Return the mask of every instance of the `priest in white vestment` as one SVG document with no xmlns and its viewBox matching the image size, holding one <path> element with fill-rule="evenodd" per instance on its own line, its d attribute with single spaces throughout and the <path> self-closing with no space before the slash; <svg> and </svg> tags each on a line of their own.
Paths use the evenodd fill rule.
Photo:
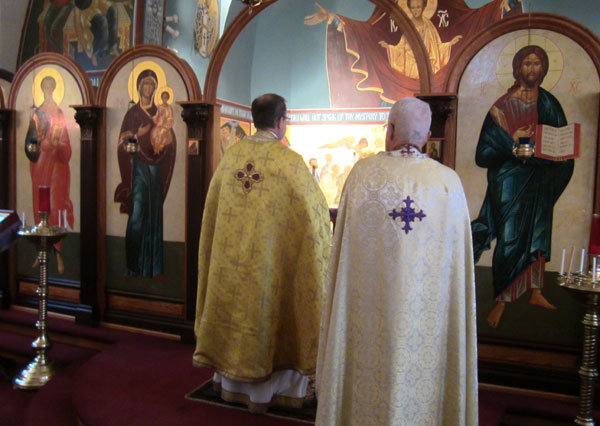
<svg viewBox="0 0 600 426">
<path fill-rule="evenodd" d="M 458 176 L 453 170 L 420 153 L 430 134 L 431 112 L 428 104 L 414 98 L 406 98 L 397 102 L 390 111 L 386 140 L 386 151 L 359 161 L 348 177 L 341 197 L 330 260 L 318 355 L 316 385 L 318 404 L 316 425 L 373 426 L 398 425 L 476 425 L 478 421 L 477 366 L 474 273 L 470 222 L 465 195 Z"/>
</svg>

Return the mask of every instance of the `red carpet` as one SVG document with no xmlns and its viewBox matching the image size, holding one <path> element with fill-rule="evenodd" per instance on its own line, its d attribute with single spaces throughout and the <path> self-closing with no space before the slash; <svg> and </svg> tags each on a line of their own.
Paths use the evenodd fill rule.
<svg viewBox="0 0 600 426">
<path fill-rule="evenodd" d="M 48 384 L 38 391 L 13 390 L 9 380 L 0 380 L 0 426 L 41 426 L 76 426 L 79 420 L 87 426 L 160 425 L 201 426 L 205 425 L 246 426 L 301 426 L 307 423 L 267 416 L 255 415 L 244 411 L 196 401 L 188 400 L 184 397 L 212 376 L 211 371 L 192 367 L 193 347 L 171 340 L 102 327 L 95 329 L 78 326 L 65 319 L 51 318 L 49 328 L 56 342 L 49 355 L 63 368 Z M 513 425 L 550 425 L 570 424 L 578 409 L 574 404 L 490 390 L 480 390 L 480 426 Z M 35 321 L 35 314 L 19 311 L 0 311 L 0 357 L 16 359 L 21 366 L 33 356 L 30 346 L 31 336 L 23 336 L 21 332 L 29 326 L 30 335 Z M 14 361 L 0 360 L 8 374 L 13 375 L 19 371 Z"/>
</svg>

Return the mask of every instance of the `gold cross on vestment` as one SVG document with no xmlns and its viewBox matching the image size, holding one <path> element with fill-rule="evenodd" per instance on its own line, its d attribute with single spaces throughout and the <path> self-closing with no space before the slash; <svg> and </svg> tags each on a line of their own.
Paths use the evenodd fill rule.
<svg viewBox="0 0 600 426">
<path fill-rule="evenodd" d="M 255 169 L 254 161 L 249 160 L 246 164 L 244 168 L 237 170 L 234 174 L 236 179 L 242 182 L 242 186 L 244 193 L 248 194 L 252 189 L 253 184 L 261 182 L 263 179 L 263 174 Z"/>
</svg>

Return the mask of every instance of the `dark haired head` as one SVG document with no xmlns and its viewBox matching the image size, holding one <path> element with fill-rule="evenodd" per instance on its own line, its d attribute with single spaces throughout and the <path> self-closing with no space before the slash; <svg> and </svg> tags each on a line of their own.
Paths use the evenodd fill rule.
<svg viewBox="0 0 600 426">
<path fill-rule="evenodd" d="M 241 139 L 247 136 L 245 131 L 244 130 L 241 126 L 237 126 L 235 130 L 235 135 Z"/>
<path fill-rule="evenodd" d="M 137 80 L 137 84 L 138 90 L 143 79 L 147 77 L 151 77 L 155 80 L 155 84 L 158 84 L 158 80 L 156 75 L 155 72 L 149 69 L 147 69 L 139 73 Z"/>
<path fill-rule="evenodd" d="M 285 117 L 286 109 L 285 99 L 276 94 L 265 94 L 260 96 L 253 101 L 251 107 L 252 117 L 256 128 L 259 129 L 274 128 L 277 122 L 281 117 Z"/>
<path fill-rule="evenodd" d="M 230 130 L 232 129 L 231 123 L 227 122 L 225 123 L 221 126 L 221 129 L 225 129 L 226 128 Z"/>
<path fill-rule="evenodd" d="M 42 89 L 47 88 L 53 90 L 56 88 L 56 80 L 51 76 L 47 76 L 42 79 L 40 86 Z"/>
<path fill-rule="evenodd" d="M 517 86 L 521 80 L 521 66 L 524 59 L 531 54 L 535 54 L 540 60 L 542 64 L 542 69 L 539 83 L 541 84 L 546 75 L 548 71 L 549 65 L 549 61 L 548 56 L 544 49 L 538 46 L 534 45 L 529 45 L 522 48 L 517 52 L 513 58 L 512 65 L 513 71 L 513 75 L 515 79 L 515 84 L 513 87 Z"/>
<path fill-rule="evenodd" d="M 428 0 L 422 0 L 422 5 L 423 9 L 427 6 Z M 414 0 L 407 0 L 407 5 L 410 9 L 411 6 L 411 2 Z"/>
<path fill-rule="evenodd" d="M 93 0 L 75 0 L 74 2 L 76 7 L 80 9 L 80 10 L 84 10 L 88 8 L 91 5 L 92 1 Z"/>
</svg>

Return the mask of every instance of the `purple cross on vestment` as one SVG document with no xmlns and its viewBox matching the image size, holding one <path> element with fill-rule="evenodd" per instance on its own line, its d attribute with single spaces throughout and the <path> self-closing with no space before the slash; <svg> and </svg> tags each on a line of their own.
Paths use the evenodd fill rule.
<svg viewBox="0 0 600 426">
<path fill-rule="evenodd" d="M 421 209 L 418 213 L 411 205 L 414 201 L 408 196 L 403 202 L 406 206 L 401 208 L 399 212 L 394 208 L 391 213 L 387 214 L 395 221 L 396 217 L 401 217 L 401 221 L 405 223 L 402 228 L 407 235 L 410 230 L 413 230 L 410 225 L 410 222 L 414 222 L 417 217 L 421 221 L 426 216 Z"/>
</svg>

